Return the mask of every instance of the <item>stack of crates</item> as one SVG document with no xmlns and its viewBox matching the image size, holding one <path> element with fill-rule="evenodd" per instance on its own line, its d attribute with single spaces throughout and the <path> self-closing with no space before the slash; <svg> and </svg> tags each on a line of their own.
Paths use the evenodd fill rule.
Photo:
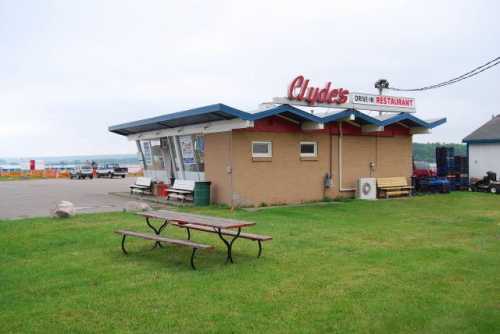
<svg viewBox="0 0 500 334">
<path fill-rule="evenodd" d="M 454 149 L 453 147 L 436 147 L 436 153 L 437 175 L 440 177 L 448 177 L 449 174 L 454 172 L 455 168 Z"/>
<path fill-rule="evenodd" d="M 456 180 L 457 188 L 462 189 L 466 189 L 469 187 L 468 166 L 468 160 L 466 156 L 455 156 L 455 176 Z"/>
<path fill-rule="evenodd" d="M 440 177 L 447 178 L 450 184 L 450 190 L 462 190 L 467 189 L 469 185 L 468 172 L 468 160 L 466 156 L 454 156 L 454 147 L 437 147 L 436 150 L 437 175 Z"/>
</svg>

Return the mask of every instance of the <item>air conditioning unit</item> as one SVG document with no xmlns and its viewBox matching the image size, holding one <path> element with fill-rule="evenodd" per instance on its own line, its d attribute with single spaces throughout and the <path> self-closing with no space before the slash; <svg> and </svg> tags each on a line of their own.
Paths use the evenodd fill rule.
<svg viewBox="0 0 500 334">
<path fill-rule="evenodd" d="M 356 193 L 356 197 L 359 199 L 370 200 L 376 200 L 377 198 L 376 179 L 374 178 L 360 178 L 358 181 Z"/>
</svg>

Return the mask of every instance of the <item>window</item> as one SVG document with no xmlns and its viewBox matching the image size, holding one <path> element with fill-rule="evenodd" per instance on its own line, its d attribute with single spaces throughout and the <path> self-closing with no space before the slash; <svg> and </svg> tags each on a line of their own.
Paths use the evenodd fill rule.
<svg viewBox="0 0 500 334">
<path fill-rule="evenodd" d="M 259 158 L 268 158 L 272 157 L 272 143 L 269 141 L 253 141 L 252 144 L 252 157 Z"/>
<path fill-rule="evenodd" d="M 165 168 L 165 163 L 160 140 L 155 139 L 150 141 L 150 143 L 152 162 L 151 169 L 154 170 L 164 170 Z"/>
<path fill-rule="evenodd" d="M 142 153 L 144 157 L 144 165 L 148 167 L 152 166 L 153 162 L 152 156 L 151 143 L 149 140 L 143 140 L 142 142 L 141 140 L 141 145 Z"/>
<path fill-rule="evenodd" d="M 155 139 L 153 140 L 144 140 L 140 141 L 140 150 L 142 150 L 142 155 L 140 151 L 139 153 L 141 156 L 141 161 L 143 156 L 145 161 L 142 161 L 147 169 L 158 170 L 165 170 L 165 161 L 164 156 L 162 150 L 161 141 Z"/>
<path fill-rule="evenodd" d="M 204 171 L 204 151 L 205 147 L 204 136 L 202 135 L 194 135 L 193 138 L 195 157 L 197 162 L 198 162 L 200 171 Z"/>
<path fill-rule="evenodd" d="M 164 158 L 165 169 L 169 172 L 172 177 L 174 174 L 174 170 L 178 170 L 174 158 L 175 160 L 175 148 L 173 149 L 173 153 L 170 145 L 170 141 L 171 137 L 164 137 L 162 138 L 161 139 L 161 147 Z"/>
<path fill-rule="evenodd" d="M 179 171 L 180 161 L 178 157 L 177 156 L 177 151 L 175 147 L 175 144 L 174 137 L 170 136 L 168 137 L 167 138 L 167 144 L 173 161 L 173 165 L 175 169 L 175 171 Z"/>
<path fill-rule="evenodd" d="M 184 170 L 191 172 L 204 172 L 204 139 L 203 135 L 185 135 L 183 136 L 177 136 L 177 141 L 179 145 Z"/>
<path fill-rule="evenodd" d="M 300 142 L 300 157 L 307 157 L 305 158 L 317 157 L 317 142 Z"/>
</svg>

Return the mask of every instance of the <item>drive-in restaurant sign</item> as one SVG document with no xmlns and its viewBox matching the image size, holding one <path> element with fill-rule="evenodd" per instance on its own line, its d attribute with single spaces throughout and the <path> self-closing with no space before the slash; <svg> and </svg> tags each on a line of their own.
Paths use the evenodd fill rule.
<svg viewBox="0 0 500 334">
<path fill-rule="evenodd" d="M 272 99 L 274 103 L 298 105 L 303 106 L 312 106 L 332 108 L 351 108 L 387 112 L 407 112 L 411 113 L 416 111 L 415 99 L 407 97 L 379 95 L 363 93 L 354 93 L 343 87 L 337 87 L 328 82 L 322 87 L 317 87 L 310 85 L 310 80 L 301 75 L 293 79 L 288 88 L 287 93 L 287 97 L 280 97 Z"/>
</svg>

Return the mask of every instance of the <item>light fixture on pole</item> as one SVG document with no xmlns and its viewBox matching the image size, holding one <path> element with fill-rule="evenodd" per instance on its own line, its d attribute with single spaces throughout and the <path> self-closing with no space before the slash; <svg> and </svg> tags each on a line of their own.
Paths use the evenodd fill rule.
<svg viewBox="0 0 500 334">
<path fill-rule="evenodd" d="M 389 88 L 389 82 L 385 79 L 379 79 L 375 84 L 375 89 L 376 87 L 379 91 L 379 95 L 382 95 L 383 91 L 383 89 L 385 89 Z"/>
</svg>

